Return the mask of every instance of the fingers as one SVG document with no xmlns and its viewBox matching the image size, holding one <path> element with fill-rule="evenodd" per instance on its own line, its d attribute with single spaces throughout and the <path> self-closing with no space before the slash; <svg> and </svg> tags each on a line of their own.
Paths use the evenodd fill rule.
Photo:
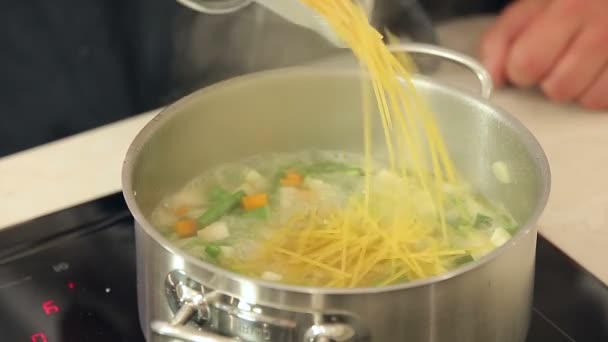
<svg viewBox="0 0 608 342">
<path fill-rule="evenodd" d="M 585 1 L 575 0 L 564 0 L 560 1 L 554 1 L 547 5 L 544 10 L 516 39 L 513 43 L 507 59 L 506 73 L 511 82 L 520 87 L 528 87 L 539 83 L 554 65 L 566 50 L 569 44 L 581 28 L 583 15 L 585 10 Z"/>
<path fill-rule="evenodd" d="M 605 24 L 600 24 L 587 27 L 576 38 L 547 77 L 542 81 L 541 86 L 545 94 L 550 98 L 559 102 L 563 102 L 570 101 L 580 96 L 591 84 L 598 76 L 608 61 L 608 31 L 604 28 Z M 608 88 L 604 88 L 605 92 L 608 92 Z"/>
<path fill-rule="evenodd" d="M 482 38 L 480 55 L 483 63 L 493 76 L 494 81 L 498 86 L 506 82 L 506 63 L 509 49 L 512 43 L 519 34 L 532 22 L 534 18 L 540 14 L 545 7 L 546 0 L 529 0 L 527 1 L 518 1 L 511 5 L 501 14 L 492 28 L 484 34 Z"/>
<path fill-rule="evenodd" d="M 553 100 L 562 102 L 576 100 L 588 108 L 597 109 L 608 109 L 608 0 L 518 0 L 501 14 L 494 26 L 483 36 L 481 46 L 481 59 L 490 71 L 497 85 L 508 82 L 520 87 L 527 87 L 540 85 L 544 93 Z"/>
<path fill-rule="evenodd" d="M 596 79 L 592 82 L 590 87 L 586 90 L 580 100 L 580 103 L 587 108 L 596 110 L 608 108 L 608 65 L 605 65 L 603 70 Z"/>
</svg>

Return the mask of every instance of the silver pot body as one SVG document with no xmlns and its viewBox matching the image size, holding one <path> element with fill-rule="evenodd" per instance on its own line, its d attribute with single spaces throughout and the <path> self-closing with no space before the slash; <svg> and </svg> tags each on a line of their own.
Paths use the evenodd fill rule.
<svg viewBox="0 0 608 342">
<path fill-rule="evenodd" d="M 126 199 L 136 221 L 137 275 L 140 321 L 148 341 L 170 341 L 166 336 L 178 336 L 195 341 L 235 341 L 219 335 L 238 337 L 243 341 L 520 342 L 525 340 L 530 318 L 537 230 L 535 224 L 546 202 L 549 189 L 549 168 L 541 148 L 531 134 L 513 118 L 482 99 L 421 77 L 413 81 L 433 107 L 450 151 L 461 174 L 489 199 L 503 203 L 523 226 L 508 243 L 482 259 L 441 276 L 390 287 L 363 289 L 329 289 L 288 286 L 240 276 L 186 255 L 156 232 L 147 219 L 162 197 L 180 188 L 203 171 L 222 163 L 235 161 L 253 154 L 294 151 L 313 148 L 363 152 L 359 73 L 355 70 L 314 68 L 284 69 L 243 76 L 200 90 L 165 109 L 140 132 L 129 150 L 123 171 L 123 186 Z M 513 183 L 504 185 L 494 177 L 490 167 L 494 161 L 504 161 L 509 167 Z M 383 148 L 381 127 L 375 124 L 375 148 Z"/>
</svg>

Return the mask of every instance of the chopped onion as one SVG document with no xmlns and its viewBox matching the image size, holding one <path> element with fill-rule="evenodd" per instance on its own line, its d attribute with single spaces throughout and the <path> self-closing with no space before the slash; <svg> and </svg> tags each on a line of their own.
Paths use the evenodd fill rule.
<svg viewBox="0 0 608 342">
<path fill-rule="evenodd" d="M 262 192 L 266 190 L 268 183 L 267 179 L 254 169 L 250 169 L 246 172 L 245 176 L 245 180 L 246 184 L 250 186 L 254 191 L 258 192 Z"/>
<path fill-rule="evenodd" d="M 493 233 L 491 237 L 491 240 L 494 245 L 498 247 L 502 245 L 508 241 L 511 237 L 511 236 L 505 229 L 501 228 L 496 228 Z"/>
<path fill-rule="evenodd" d="M 154 211 L 153 211 L 151 219 L 155 224 L 158 230 L 165 233 L 172 231 L 173 226 L 178 219 L 172 212 L 169 208 L 161 207 Z"/>
<path fill-rule="evenodd" d="M 197 235 L 202 239 L 209 242 L 217 241 L 225 239 L 230 236 L 228 227 L 226 223 L 222 221 L 218 221 L 213 223 L 198 231 Z"/>
<path fill-rule="evenodd" d="M 510 175 L 507 165 L 503 162 L 501 161 L 497 161 L 492 164 L 492 170 L 496 179 L 503 183 L 508 184 L 512 182 Z"/>
<path fill-rule="evenodd" d="M 170 197 L 169 206 L 174 208 L 186 205 L 193 207 L 196 207 L 204 204 L 204 197 L 199 194 L 194 187 L 190 186 L 178 192 L 174 196 Z"/>
</svg>

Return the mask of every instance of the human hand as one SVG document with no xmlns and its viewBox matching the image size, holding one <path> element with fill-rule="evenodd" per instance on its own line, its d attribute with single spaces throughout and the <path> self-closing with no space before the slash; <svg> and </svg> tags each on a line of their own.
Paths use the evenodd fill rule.
<svg viewBox="0 0 608 342">
<path fill-rule="evenodd" d="M 608 0 L 518 0 L 503 11 L 493 26 L 485 33 L 481 43 L 481 59 L 489 70 L 498 86 L 508 83 L 521 87 L 539 86 L 548 97 L 557 102 L 567 102 L 576 101 L 590 109 L 608 109 Z"/>
</svg>

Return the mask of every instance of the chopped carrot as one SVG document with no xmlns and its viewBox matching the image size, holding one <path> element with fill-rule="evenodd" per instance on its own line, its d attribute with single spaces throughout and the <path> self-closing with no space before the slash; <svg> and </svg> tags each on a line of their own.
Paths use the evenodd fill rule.
<svg viewBox="0 0 608 342">
<path fill-rule="evenodd" d="M 266 206 L 268 203 L 268 199 L 267 194 L 263 193 L 259 193 L 257 194 L 245 196 L 242 199 L 242 205 L 244 209 L 248 210 L 252 210 L 260 208 Z"/>
<path fill-rule="evenodd" d="M 303 181 L 303 176 L 298 173 L 294 171 L 287 171 L 286 175 L 280 181 L 282 185 L 287 186 L 292 186 L 294 187 L 300 185 Z"/>
<path fill-rule="evenodd" d="M 176 222 L 174 227 L 175 231 L 180 238 L 184 238 L 189 237 L 196 235 L 196 224 L 194 220 L 188 219 L 181 219 Z"/>
<path fill-rule="evenodd" d="M 190 210 L 191 209 L 190 206 L 186 205 L 183 205 L 176 208 L 175 207 L 174 213 L 176 216 L 181 217 L 186 216 Z"/>
</svg>

